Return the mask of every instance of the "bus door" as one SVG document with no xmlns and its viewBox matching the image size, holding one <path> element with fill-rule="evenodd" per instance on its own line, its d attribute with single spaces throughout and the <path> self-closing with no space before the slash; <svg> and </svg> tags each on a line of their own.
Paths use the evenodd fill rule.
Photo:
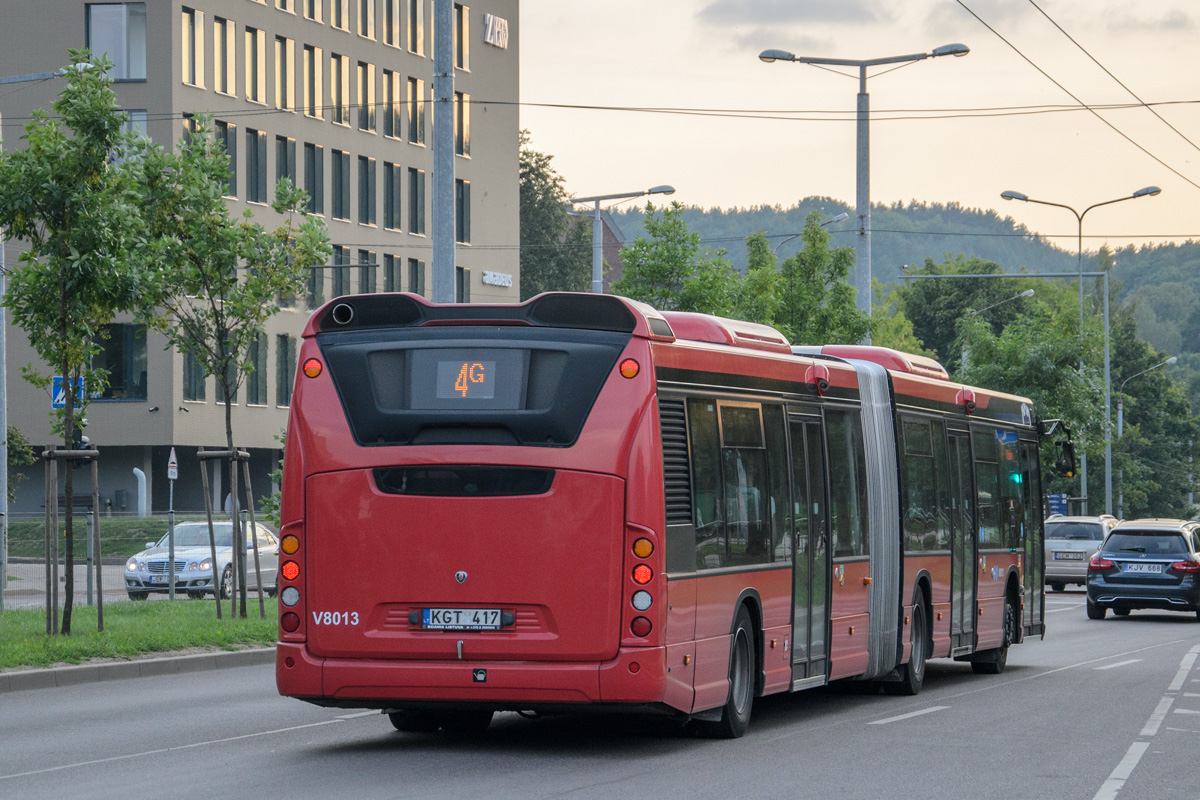
<svg viewBox="0 0 1200 800">
<path fill-rule="evenodd" d="M 977 538 L 975 532 L 971 462 L 969 434 L 965 431 L 953 431 L 949 432 L 949 464 L 951 503 L 951 655 L 966 653 L 973 650 L 976 612 L 976 571 L 975 567 Z"/>
<path fill-rule="evenodd" d="M 794 560 L 793 665 L 793 690 L 824 684 L 827 673 L 828 645 L 828 575 L 830 570 L 825 489 L 825 468 L 819 419 L 792 416 L 789 421 L 791 447 Z"/>
<path fill-rule="evenodd" d="M 1022 523 L 1023 527 L 1024 561 L 1023 573 L 1025 596 L 1023 622 L 1026 634 L 1044 634 L 1044 548 L 1042 508 L 1040 503 L 1041 491 L 1039 453 L 1037 442 L 1023 439 L 1020 443 L 1022 477 L 1021 484 L 1023 504 Z"/>
</svg>

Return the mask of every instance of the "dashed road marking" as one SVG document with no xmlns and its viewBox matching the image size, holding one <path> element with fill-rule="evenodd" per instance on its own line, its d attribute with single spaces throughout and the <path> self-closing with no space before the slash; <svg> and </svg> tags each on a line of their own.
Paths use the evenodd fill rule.
<svg viewBox="0 0 1200 800">
<path fill-rule="evenodd" d="M 934 706 L 928 708 L 884 719 L 873 721 L 867 724 L 876 725 L 881 725 L 904 720 L 942 710 L 950 707 L 947 706 Z"/>
</svg>

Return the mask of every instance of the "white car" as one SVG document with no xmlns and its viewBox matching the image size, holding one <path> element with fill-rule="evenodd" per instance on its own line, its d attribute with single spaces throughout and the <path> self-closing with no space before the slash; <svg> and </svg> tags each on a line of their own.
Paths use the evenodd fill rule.
<svg viewBox="0 0 1200 800">
<path fill-rule="evenodd" d="M 1067 584 L 1085 585 L 1087 579 L 1089 559 L 1100 547 L 1106 535 L 1119 521 L 1111 515 L 1091 516 L 1067 516 L 1054 514 L 1045 520 L 1045 582 L 1053 591 L 1062 592 Z"/>
<path fill-rule="evenodd" d="M 213 526 L 216 548 L 216 568 L 214 572 L 207 522 L 188 522 L 175 524 L 175 591 L 185 591 L 190 598 L 197 599 L 214 592 L 214 574 L 220 575 L 221 598 L 231 597 L 233 568 L 232 525 L 230 521 L 214 522 Z M 147 543 L 147 549 L 131 557 L 126 563 L 124 577 L 128 594 L 131 600 L 145 600 L 150 592 L 167 593 L 170 589 L 169 532 L 156 543 Z M 274 534 L 264 526 L 255 524 L 259 556 L 259 574 L 264 592 L 272 596 L 277 588 L 278 556 L 278 541 Z M 251 591 L 256 591 L 254 552 L 247 522 L 244 529 L 246 533 L 246 584 Z"/>
</svg>

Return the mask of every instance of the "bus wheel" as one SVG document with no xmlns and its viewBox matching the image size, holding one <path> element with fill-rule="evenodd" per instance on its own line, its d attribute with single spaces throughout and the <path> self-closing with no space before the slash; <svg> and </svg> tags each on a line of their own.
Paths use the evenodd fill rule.
<svg viewBox="0 0 1200 800">
<path fill-rule="evenodd" d="M 1011 597 L 1006 598 L 1004 610 L 1004 624 L 1003 637 L 1001 646 L 982 654 L 982 660 L 971 662 L 972 671 L 977 674 L 998 674 L 1002 673 L 1006 665 L 1009 646 L 1016 636 L 1017 615 L 1016 609 Z"/>
<path fill-rule="evenodd" d="M 444 711 L 438 713 L 437 718 L 442 729 L 449 734 L 459 736 L 477 736 L 485 732 L 493 718 L 493 710 L 462 710 L 460 711 Z"/>
<path fill-rule="evenodd" d="M 702 734 L 714 738 L 740 738 L 747 731 L 752 709 L 755 690 L 756 652 L 753 624 L 748 610 L 743 605 L 739 610 L 733 630 L 729 672 L 730 687 L 727 702 L 721 710 L 721 718 L 716 722 L 699 721 L 695 723 Z"/>
<path fill-rule="evenodd" d="M 411 710 L 405 709 L 388 713 L 388 718 L 397 731 L 411 733 L 429 733 L 437 731 L 439 727 L 439 720 L 432 712 L 423 710 Z"/>
<path fill-rule="evenodd" d="M 892 695 L 914 696 L 919 693 L 923 685 L 928 654 L 928 635 L 923 593 L 918 591 L 913 608 L 911 620 L 911 648 L 910 661 L 900 668 L 901 682 L 883 684 L 885 692 Z"/>
</svg>

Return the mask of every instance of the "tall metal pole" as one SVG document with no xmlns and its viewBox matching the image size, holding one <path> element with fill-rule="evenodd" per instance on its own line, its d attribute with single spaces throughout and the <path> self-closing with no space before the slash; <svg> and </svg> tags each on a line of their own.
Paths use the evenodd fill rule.
<svg viewBox="0 0 1200 800">
<path fill-rule="evenodd" d="M 1111 414 L 1110 335 L 1109 296 L 1109 273 L 1105 270 L 1103 284 L 1104 353 L 1105 413 L 1105 500 L 1106 514 L 1112 515 L 1112 453 Z M 1082 285 L 1082 274 L 1079 281 Z"/>
<path fill-rule="evenodd" d="M 439 303 L 451 303 L 455 301 L 455 161 L 453 35 L 453 0 L 434 0 L 434 125 L 433 212 L 433 253 L 432 300 Z"/>
<path fill-rule="evenodd" d="M 594 203 L 593 220 L 593 240 L 592 244 L 593 252 L 592 275 L 592 292 L 598 294 L 603 293 L 603 227 L 601 217 L 600 199 L 596 199 Z"/>
<path fill-rule="evenodd" d="M 856 302 L 860 311 L 869 316 L 871 309 L 871 282 L 872 278 L 869 173 L 869 96 L 866 89 L 867 69 L 865 64 L 859 67 L 859 91 L 857 95 L 856 212 L 859 223 L 856 252 L 857 266 L 855 276 Z M 870 345 L 869 330 L 863 342 Z"/>
</svg>

